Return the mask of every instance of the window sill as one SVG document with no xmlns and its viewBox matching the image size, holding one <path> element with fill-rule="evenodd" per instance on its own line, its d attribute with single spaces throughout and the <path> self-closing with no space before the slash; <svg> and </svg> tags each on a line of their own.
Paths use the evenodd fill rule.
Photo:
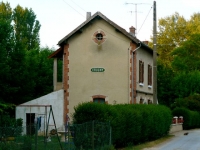
<svg viewBox="0 0 200 150">
<path fill-rule="evenodd" d="M 139 86 L 144 86 L 144 83 L 139 83 Z"/>
<path fill-rule="evenodd" d="M 147 85 L 149 86 L 147 87 L 151 89 L 153 87 L 151 85 Z"/>
</svg>

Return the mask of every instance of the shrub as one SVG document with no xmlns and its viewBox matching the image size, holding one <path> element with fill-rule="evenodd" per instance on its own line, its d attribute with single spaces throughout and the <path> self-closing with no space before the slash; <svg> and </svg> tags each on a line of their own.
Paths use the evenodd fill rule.
<svg viewBox="0 0 200 150">
<path fill-rule="evenodd" d="M 176 116 L 183 116 L 183 121 L 184 119 L 183 125 L 183 129 L 185 130 L 189 129 L 198 128 L 200 127 L 200 113 L 196 111 L 192 111 L 186 108 L 176 107 L 178 108 L 175 108 L 172 112 L 173 115 Z"/>
<path fill-rule="evenodd" d="M 112 127 L 112 143 L 117 147 L 123 147 L 132 144 L 136 144 L 147 141 L 156 139 L 168 134 L 171 124 L 172 115 L 170 109 L 164 106 L 158 105 L 144 105 L 134 104 L 136 105 L 125 104 L 111 105 L 92 103 L 83 103 L 75 107 L 75 112 L 73 115 L 73 122 L 77 124 L 86 122 L 96 120 L 103 122 L 110 122 Z"/>
</svg>

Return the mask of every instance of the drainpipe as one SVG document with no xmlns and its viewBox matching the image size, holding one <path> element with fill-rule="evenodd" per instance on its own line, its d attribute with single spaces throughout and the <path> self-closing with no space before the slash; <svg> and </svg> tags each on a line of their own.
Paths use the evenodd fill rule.
<svg viewBox="0 0 200 150">
<path fill-rule="evenodd" d="M 134 73 L 133 75 L 134 69 L 134 64 L 133 53 L 141 47 L 141 42 L 139 42 L 140 44 L 140 46 L 136 48 L 136 49 L 132 51 L 132 75 L 133 73 L 132 78 L 132 105 L 134 102 L 134 89 L 133 91 L 134 87 L 133 84 L 134 86 L 133 82 L 134 84 Z"/>
</svg>

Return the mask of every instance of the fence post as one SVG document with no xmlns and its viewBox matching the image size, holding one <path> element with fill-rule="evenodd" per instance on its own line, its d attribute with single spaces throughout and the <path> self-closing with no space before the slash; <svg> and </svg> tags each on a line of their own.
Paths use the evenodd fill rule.
<svg viewBox="0 0 200 150">
<path fill-rule="evenodd" d="M 110 128 L 110 137 L 109 144 L 111 147 L 112 135 L 112 128 L 109 122 Z"/>
<path fill-rule="evenodd" d="M 38 150 L 37 146 L 38 144 L 38 122 L 36 122 L 35 127 L 35 150 Z"/>
<path fill-rule="evenodd" d="M 92 122 L 92 150 L 94 150 L 94 119 Z"/>
</svg>

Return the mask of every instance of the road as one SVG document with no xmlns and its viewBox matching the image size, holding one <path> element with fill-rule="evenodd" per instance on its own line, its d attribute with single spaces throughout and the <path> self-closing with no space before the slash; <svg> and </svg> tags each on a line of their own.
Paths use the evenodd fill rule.
<svg viewBox="0 0 200 150">
<path fill-rule="evenodd" d="M 172 133 L 172 136 L 174 133 L 175 137 L 170 140 L 159 145 L 152 148 L 147 148 L 143 150 L 200 150 L 200 129 L 195 129 L 193 130 L 188 130 Z M 184 135 L 184 133 L 188 133 L 188 135 Z"/>
</svg>

